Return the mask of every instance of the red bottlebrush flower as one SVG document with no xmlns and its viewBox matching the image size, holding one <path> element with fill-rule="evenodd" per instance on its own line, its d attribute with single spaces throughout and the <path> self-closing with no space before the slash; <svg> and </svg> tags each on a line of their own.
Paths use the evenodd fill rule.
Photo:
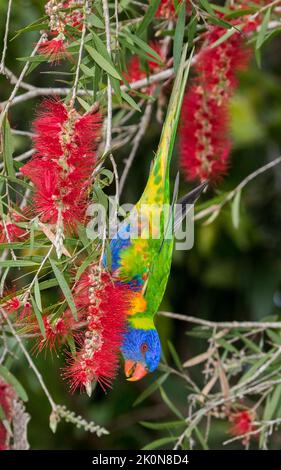
<svg viewBox="0 0 281 470">
<path fill-rule="evenodd" d="M 128 63 L 127 71 L 128 72 L 124 74 L 124 78 L 129 82 L 133 82 L 144 78 L 147 76 L 147 72 L 142 68 L 141 62 L 139 57 L 134 55 L 130 59 Z M 153 56 L 149 56 L 152 57 L 148 61 L 147 66 L 148 64 L 149 73 L 155 73 L 161 69 L 161 65 Z M 150 42 L 150 46 L 159 56 L 164 63 L 166 59 L 163 55 L 163 52 L 161 46 L 158 42 Z M 152 92 L 154 87 L 153 85 L 149 87 L 144 87 L 142 91 L 145 92 Z"/>
<path fill-rule="evenodd" d="M 245 49 L 241 35 L 235 34 L 214 48 L 209 47 L 223 35 L 225 30 L 218 26 L 214 26 L 205 35 L 205 42 L 196 62 L 195 69 L 198 76 L 194 85 L 187 91 L 183 104 L 180 132 L 180 147 L 181 165 L 187 178 L 191 180 L 196 179 L 202 180 L 207 179 L 215 181 L 221 178 L 226 171 L 228 158 L 231 146 L 229 135 L 229 101 L 237 85 L 237 72 L 245 68 L 249 59 L 249 52 Z"/>
<path fill-rule="evenodd" d="M 91 391 L 91 384 L 94 380 L 99 383 L 103 389 L 110 385 L 116 374 L 118 366 L 118 356 L 126 325 L 126 313 L 128 308 L 130 292 L 126 286 L 115 284 L 108 273 L 104 272 L 100 273 L 99 268 L 92 266 L 81 278 L 75 290 L 74 296 L 79 314 L 79 320 L 85 319 L 88 323 L 85 338 L 81 343 L 81 347 L 75 358 L 69 358 L 69 363 L 63 375 L 70 381 L 72 391 L 79 387 L 84 387 L 89 395 Z"/>
<path fill-rule="evenodd" d="M 74 109 L 68 110 L 60 100 L 48 100 L 43 102 L 42 107 L 33 125 L 35 133 L 34 142 L 36 153 L 29 162 L 21 168 L 22 173 L 32 180 L 35 186 L 34 203 L 34 209 L 43 222 L 57 223 L 61 216 L 62 223 L 75 228 L 77 221 L 84 221 L 88 198 L 88 192 L 95 163 L 95 153 L 101 125 L 101 118 L 99 113 L 82 116 Z"/>
<path fill-rule="evenodd" d="M 254 417 L 255 417 L 254 413 L 249 410 L 244 410 L 230 415 L 229 420 L 232 424 L 229 430 L 230 434 L 234 436 L 240 436 L 240 435 L 244 437 L 242 441 L 244 445 L 248 444 L 251 436 L 246 436 L 243 435 L 251 432 L 255 430 L 255 426 L 253 425 Z"/>
<path fill-rule="evenodd" d="M 14 213 L 10 213 L 12 214 L 9 214 L 7 220 L 5 224 L 4 223 L 0 221 L 0 243 L 5 243 L 19 241 L 23 241 L 27 234 L 25 229 L 22 228 L 18 226 L 13 222 L 18 222 L 22 221 L 22 217 L 18 214 Z"/>
<path fill-rule="evenodd" d="M 161 0 L 161 1 L 156 13 L 156 17 L 159 17 L 169 19 L 173 18 L 175 14 L 174 0 Z"/>
<path fill-rule="evenodd" d="M 38 52 L 41 54 L 46 56 L 50 62 L 58 63 L 61 59 L 67 56 L 67 54 L 64 37 L 60 35 L 50 40 L 47 40 L 43 42 L 41 42 L 38 48 Z"/>
<path fill-rule="evenodd" d="M 16 312 L 19 313 L 19 319 L 20 321 L 27 318 L 30 318 L 31 316 L 32 311 L 30 301 L 29 303 L 26 299 L 15 296 L 3 304 L 3 306 L 7 312 L 12 314 Z"/>
<path fill-rule="evenodd" d="M 62 146 L 61 135 L 63 131 L 63 128 L 68 119 L 68 112 L 63 102 L 59 100 L 44 100 L 39 110 L 37 117 L 33 123 L 33 131 L 35 135 L 33 140 L 34 146 L 38 154 L 42 157 L 46 156 L 50 158 L 59 158 L 63 152 Z"/>
<path fill-rule="evenodd" d="M 16 396 L 13 388 L 2 379 L 0 377 L 0 405 L 3 411 L 5 416 L 3 420 L 0 420 L 0 451 L 9 450 L 10 435 L 9 428 L 6 424 L 10 425 L 13 417 L 12 415 L 13 411 L 13 401 Z"/>
<path fill-rule="evenodd" d="M 180 143 L 181 165 L 188 179 L 192 180 L 198 179 L 202 181 L 206 179 L 215 181 L 225 173 L 227 166 L 227 161 L 230 149 L 230 142 L 228 136 L 228 113 L 225 106 L 219 106 L 215 100 L 206 95 L 199 85 L 193 85 L 184 98 L 182 109 L 180 131 Z"/>
<path fill-rule="evenodd" d="M 84 0 L 70 0 L 63 2 L 62 9 L 66 9 L 70 8 L 73 9 L 69 12 L 66 12 L 64 18 L 65 25 L 71 25 L 73 28 L 78 27 L 78 29 L 82 29 L 83 19 L 84 15 L 83 14 L 83 10 Z"/>
</svg>

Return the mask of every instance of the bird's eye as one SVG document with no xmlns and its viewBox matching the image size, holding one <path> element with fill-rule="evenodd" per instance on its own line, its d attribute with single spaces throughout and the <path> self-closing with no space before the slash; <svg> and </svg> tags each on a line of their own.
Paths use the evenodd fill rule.
<svg viewBox="0 0 281 470">
<path fill-rule="evenodd" d="M 143 353 L 147 352 L 148 348 L 148 345 L 145 343 L 144 342 L 141 346 L 141 352 Z"/>
</svg>

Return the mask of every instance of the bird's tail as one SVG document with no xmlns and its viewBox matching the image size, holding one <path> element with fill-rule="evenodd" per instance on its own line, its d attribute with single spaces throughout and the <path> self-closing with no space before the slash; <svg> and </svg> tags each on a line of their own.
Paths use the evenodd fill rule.
<svg viewBox="0 0 281 470">
<path fill-rule="evenodd" d="M 192 57 L 192 52 L 191 54 L 187 63 L 186 64 L 187 45 L 185 45 L 182 53 L 180 65 L 174 83 L 170 99 L 164 124 L 162 130 L 161 136 L 157 151 L 147 184 L 140 202 L 143 203 L 150 203 L 155 198 L 152 196 L 161 193 L 160 187 L 164 194 L 165 186 L 169 193 L 169 189 L 169 176 L 169 167 L 174 145 L 183 97 L 188 76 Z"/>
</svg>

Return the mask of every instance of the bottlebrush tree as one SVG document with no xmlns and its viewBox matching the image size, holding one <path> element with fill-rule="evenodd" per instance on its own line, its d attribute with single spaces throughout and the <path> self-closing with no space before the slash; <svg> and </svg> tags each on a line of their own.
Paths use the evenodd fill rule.
<svg viewBox="0 0 281 470">
<path fill-rule="evenodd" d="M 209 190 L 203 202 L 197 206 L 195 218 L 203 234 L 225 217 L 232 220 L 233 230 L 239 233 L 241 192 L 251 180 L 280 163 L 281 157 L 276 157 L 244 176 L 231 188 L 227 182 L 230 175 L 238 173 L 233 159 L 232 106 L 240 86 L 240 78 L 251 68 L 257 71 L 263 66 L 263 51 L 280 30 L 281 1 L 257 0 L 228 0 L 221 2 L 178 0 L 152 0 L 145 2 L 96 0 L 39 1 L 38 19 L 14 31 L 13 12 L 23 7 L 9 0 L 7 6 L 0 71 L 6 93 L 0 106 L 1 138 L 0 183 L 0 450 L 29 448 L 28 431 L 30 378 L 22 385 L 22 367 L 29 366 L 25 373 L 36 378 L 50 406 L 50 428 L 55 433 L 60 420 L 66 420 L 100 437 L 112 430 L 86 420 L 55 400 L 43 366 L 50 367 L 49 355 L 59 362 L 60 372 L 54 379 L 62 385 L 67 403 L 79 394 L 92 393 L 95 385 L 107 393 L 104 399 L 111 402 L 111 387 L 118 388 L 122 375 L 117 377 L 128 312 L 144 312 L 147 306 L 144 298 L 137 293 L 138 279 L 132 284 L 116 281 L 104 261 L 110 257 L 110 237 L 89 237 L 90 207 L 96 202 L 109 211 L 110 194 L 119 208 L 124 192 L 130 195 L 134 188 L 130 176 L 148 168 L 153 158 L 154 147 L 148 156 L 141 145 L 156 126 L 159 138 L 174 80 L 178 73 L 183 49 L 187 47 L 186 69 L 191 67 L 181 110 L 172 168 L 181 173 L 180 193 L 186 193 L 188 184 L 209 181 Z M 185 315 L 160 311 L 159 324 L 167 317 L 196 325 L 190 332 L 200 343 L 201 352 L 190 357 L 188 346 L 179 353 L 169 340 L 166 354 L 172 358 L 170 362 L 163 356 L 158 372 L 151 375 L 152 384 L 138 397 L 138 403 L 160 390 L 162 404 L 175 416 L 169 421 L 142 422 L 143 426 L 158 434 L 147 443 L 147 448 L 206 449 L 212 446 L 211 435 L 218 422 L 224 426 L 220 441 L 228 444 L 263 449 L 274 445 L 281 420 L 280 338 L 281 322 L 272 317 L 253 321 L 225 321 L 220 317 L 211 321 Z M 22 69 L 10 70 L 9 65 L 14 39 L 29 44 L 29 55 L 18 59 Z M 175 397 L 167 395 L 164 385 L 172 377 L 178 380 L 188 404 L 183 410 L 179 408 Z M 29 102 L 32 110 L 24 129 L 18 127 L 16 109 Z M 137 270 L 137 257 L 127 269 Z M 141 351 L 144 355 L 148 346 L 145 342 Z"/>
</svg>

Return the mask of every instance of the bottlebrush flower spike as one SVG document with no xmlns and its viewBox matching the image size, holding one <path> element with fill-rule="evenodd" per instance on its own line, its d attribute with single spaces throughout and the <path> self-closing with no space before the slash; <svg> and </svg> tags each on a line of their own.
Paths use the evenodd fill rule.
<svg viewBox="0 0 281 470">
<path fill-rule="evenodd" d="M 76 288 L 74 296 L 79 314 L 79 321 L 83 320 L 87 321 L 87 327 L 84 339 L 80 339 L 80 350 L 75 357 L 69 357 L 69 364 L 64 372 L 64 377 L 70 380 L 71 388 L 72 391 L 79 387 L 84 387 L 89 395 L 91 394 L 91 386 L 92 382 L 98 382 L 104 390 L 108 385 L 109 387 L 117 372 L 118 366 L 118 357 L 126 326 L 126 312 L 129 304 L 130 292 L 126 286 L 115 284 L 107 272 L 101 272 L 97 266 L 92 266 L 87 272 L 83 274 Z"/>
<path fill-rule="evenodd" d="M 255 414 L 249 410 L 244 410 L 230 415 L 229 420 L 232 424 L 228 432 L 234 436 L 243 436 L 242 444 L 246 445 L 248 444 L 251 436 L 244 436 L 245 434 L 250 433 L 256 429 L 253 423 L 255 416 Z"/>
<path fill-rule="evenodd" d="M 13 400 L 17 397 L 12 387 L 8 384 L 0 377 L 0 406 L 3 411 L 4 415 L 4 419 L 0 421 L 0 451 L 9 450 L 10 446 L 10 441 L 11 435 L 8 429 L 13 417 Z"/>
<path fill-rule="evenodd" d="M 82 116 L 73 108 L 68 110 L 61 100 L 47 100 L 43 102 L 37 117 L 34 122 L 33 127 L 35 133 L 34 144 L 36 152 L 28 163 L 21 168 L 21 172 L 31 180 L 35 187 L 33 211 L 39 216 L 41 221 L 56 224 L 60 221 L 62 225 L 61 230 L 65 224 L 71 228 L 75 227 L 78 221 L 84 221 L 88 198 L 88 194 L 91 183 L 91 178 L 95 165 L 95 153 L 101 128 L 101 117 L 98 112 Z"/>
</svg>

